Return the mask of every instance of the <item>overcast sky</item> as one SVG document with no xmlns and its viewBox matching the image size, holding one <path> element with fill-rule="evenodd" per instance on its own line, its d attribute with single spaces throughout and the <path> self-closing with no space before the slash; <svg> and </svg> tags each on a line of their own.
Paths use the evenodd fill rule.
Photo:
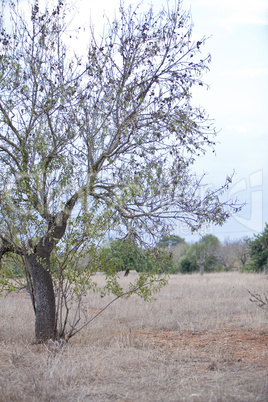
<svg viewBox="0 0 268 402">
<path fill-rule="evenodd" d="M 258 0 L 253 2 L 249 0 L 183 0 L 182 5 L 183 9 L 191 11 L 194 26 L 193 35 L 196 41 L 205 35 L 209 37 L 203 52 L 211 54 L 210 72 L 204 76 L 204 80 L 211 87 L 208 91 L 202 86 L 193 91 L 193 102 L 203 107 L 215 121 L 215 126 L 218 131 L 216 155 L 209 153 L 198 161 L 195 168 L 198 173 L 207 172 L 206 182 L 210 188 L 215 188 L 224 183 L 226 175 L 236 171 L 229 194 L 225 197 L 237 196 L 241 203 L 247 202 L 247 206 L 237 215 L 231 218 L 222 228 L 207 226 L 202 233 L 215 234 L 221 241 L 226 238 L 235 239 L 253 235 L 262 231 L 268 219 L 268 77 L 268 0 Z M 90 18 L 98 30 L 104 24 L 103 13 L 112 18 L 119 6 L 120 0 L 76 0 L 76 6 L 78 11 L 73 22 L 74 26 L 88 24 Z M 147 9 L 151 3 L 156 11 L 167 5 L 166 0 L 144 0 L 143 9 Z M 199 236 L 190 236 L 188 229 L 178 224 L 175 232 L 189 241 L 195 241 Z M 126 0 L 125 4 L 137 4 L 137 2 Z M 176 2 L 172 0 L 168 2 L 172 7 Z"/>
<path fill-rule="evenodd" d="M 237 215 L 232 218 L 221 228 L 209 226 L 204 229 L 203 234 L 211 233 L 223 240 L 227 238 L 235 239 L 253 235 L 262 231 L 268 219 L 268 79 L 268 0 L 260 0 L 253 2 L 249 0 L 184 0 L 182 4 L 183 8 L 191 11 L 194 26 L 193 35 L 196 39 L 206 36 L 210 37 L 206 44 L 205 50 L 211 54 L 210 72 L 205 75 L 204 80 L 211 87 L 208 91 L 202 87 L 198 87 L 193 94 L 194 103 L 203 106 L 209 114 L 215 121 L 215 125 L 219 133 L 217 137 L 216 157 L 211 152 L 197 162 L 196 169 L 198 173 L 207 172 L 206 182 L 210 188 L 219 186 L 224 182 L 226 175 L 230 175 L 235 169 L 235 174 L 229 194 L 225 197 L 237 196 L 241 203 L 247 202 L 247 206 Z M 80 0 L 77 4 L 81 4 L 80 13 L 80 18 L 88 18 L 86 9 L 90 8 L 91 16 L 93 23 L 101 26 L 103 13 L 112 17 L 119 4 L 119 0 L 99 0 L 93 3 L 86 0 Z M 175 232 L 188 240 L 195 241 L 199 236 L 190 236 L 188 229 L 178 224 Z M 156 11 L 167 4 L 166 0 L 144 0 L 144 8 L 151 3 Z M 127 1 L 125 4 L 137 4 L 137 2 Z M 174 1 L 168 3 L 173 5 Z"/>
<path fill-rule="evenodd" d="M 196 97 L 197 101 L 206 108 L 211 117 L 215 118 L 215 125 L 220 131 L 217 138 L 219 142 L 216 148 L 216 157 L 208 156 L 199 161 L 198 167 L 210 172 L 207 179 L 208 183 L 219 185 L 226 173 L 231 173 L 234 168 L 235 173 L 231 193 L 236 194 L 241 202 L 247 202 L 247 206 L 238 215 L 233 218 L 221 228 L 208 228 L 222 240 L 227 237 L 234 238 L 250 236 L 263 230 L 265 222 L 268 222 L 268 108 L 268 0 L 259 0 L 255 2 L 247 0 L 185 0 L 183 3 L 186 8 L 191 8 L 195 34 L 204 34 L 212 38 L 206 43 L 212 58 L 209 72 L 204 79 L 210 86 L 210 91 L 197 92 Z"/>
</svg>

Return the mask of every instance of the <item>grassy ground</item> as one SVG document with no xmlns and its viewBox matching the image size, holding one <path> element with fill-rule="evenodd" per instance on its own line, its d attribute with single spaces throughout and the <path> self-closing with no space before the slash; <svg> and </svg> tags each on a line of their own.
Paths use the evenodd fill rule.
<svg viewBox="0 0 268 402">
<path fill-rule="evenodd" d="M 30 301 L 25 294 L 13 295 L 0 299 L 0 401 L 188 401 L 242 401 L 268 401 L 268 313 L 249 301 L 248 289 L 254 292 L 267 293 L 268 277 L 261 275 L 230 273 L 219 274 L 172 276 L 169 285 L 158 295 L 156 302 L 148 304 L 136 298 L 117 301 L 88 327 L 61 348 L 55 343 L 37 345 L 33 343 L 34 319 Z M 87 296 L 87 314 L 89 318 L 108 302 L 98 295 Z M 126 278 L 122 277 L 122 282 L 131 281 L 133 273 Z M 98 280 L 104 280 L 100 274 Z"/>
</svg>

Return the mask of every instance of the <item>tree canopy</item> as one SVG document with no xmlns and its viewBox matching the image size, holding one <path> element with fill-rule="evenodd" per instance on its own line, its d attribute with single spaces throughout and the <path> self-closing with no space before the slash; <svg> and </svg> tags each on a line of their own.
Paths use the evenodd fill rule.
<svg viewBox="0 0 268 402">
<path fill-rule="evenodd" d="M 219 259 L 220 242 L 216 236 L 212 235 L 204 235 L 200 240 L 200 241 L 192 245 L 189 249 L 183 261 L 183 271 L 191 271 L 195 270 L 199 266 L 201 275 L 204 271 L 204 270 L 208 271 L 216 265 Z"/>
<path fill-rule="evenodd" d="M 228 177 L 220 189 L 208 191 L 202 197 L 199 191 L 203 181 L 193 173 L 191 168 L 196 158 L 214 146 L 215 131 L 204 110 L 191 106 L 191 90 L 194 85 L 203 85 L 202 75 L 208 68 L 210 57 L 201 54 L 206 37 L 196 42 L 191 39 L 192 26 L 189 14 L 183 11 L 180 0 L 172 10 L 164 10 L 155 16 L 152 9 L 140 14 L 138 9 L 120 7 L 118 17 L 109 23 L 101 38 L 91 29 L 87 53 L 80 57 L 67 47 L 68 29 L 65 5 L 60 1 L 44 8 L 36 0 L 31 2 L 31 18 L 23 17 L 15 4 L 7 1 L 12 21 L 5 25 L 6 14 L 1 15 L 0 48 L 0 185 L 1 189 L 0 206 L 0 258 L 11 254 L 21 259 L 32 297 L 36 318 L 36 339 L 42 341 L 57 335 L 57 312 L 51 272 L 59 272 L 59 281 L 65 277 L 67 256 L 74 265 L 75 254 L 86 248 L 94 250 L 110 231 L 142 241 L 161 237 L 178 220 L 187 223 L 192 230 L 198 230 L 204 222 L 223 223 L 231 214 L 239 209 L 235 203 L 221 201 L 220 197 L 232 180 Z"/>
<path fill-rule="evenodd" d="M 165 248 L 168 247 L 174 247 L 179 244 L 184 243 L 185 241 L 184 239 L 177 235 L 170 235 L 172 236 L 168 236 L 161 238 L 159 242 L 158 241 L 158 246 L 161 247 Z"/>
<path fill-rule="evenodd" d="M 255 267 L 259 270 L 263 270 L 264 268 L 268 269 L 268 225 L 266 222 L 265 227 L 263 232 L 257 235 L 252 239 L 247 239 L 247 243 L 249 247 L 249 253 L 251 258 L 254 263 Z"/>
<path fill-rule="evenodd" d="M 172 272 L 172 252 L 168 250 L 156 248 L 142 248 L 132 239 L 127 238 L 123 239 L 111 240 L 107 246 L 100 248 L 98 255 L 100 262 L 100 267 L 107 272 L 125 271 L 126 276 L 131 270 L 139 272 L 168 272 L 168 273 Z"/>
</svg>

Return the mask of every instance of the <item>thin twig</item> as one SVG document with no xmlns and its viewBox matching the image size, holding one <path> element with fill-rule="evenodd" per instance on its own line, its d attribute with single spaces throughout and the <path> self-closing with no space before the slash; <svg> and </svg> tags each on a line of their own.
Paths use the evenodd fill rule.
<svg viewBox="0 0 268 402">
<path fill-rule="evenodd" d="M 72 337 L 79 332 L 86 326 L 89 324 L 96 318 L 113 303 L 117 300 L 122 297 L 130 294 L 135 292 L 141 288 L 149 284 L 149 282 L 147 282 L 140 286 L 138 286 L 135 288 L 126 292 L 122 293 L 116 297 L 116 298 L 111 301 L 101 310 L 89 320 L 82 325 L 81 327 L 76 330 L 72 330 L 74 329 L 73 326 L 71 330 L 69 333 L 66 338 L 67 341 Z"/>
<path fill-rule="evenodd" d="M 254 294 L 250 291 L 247 289 L 248 292 L 252 298 L 248 299 L 252 302 L 257 303 L 258 307 L 263 308 L 264 308 L 268 309 L 268 296 L 264 294 L 263 296 L 262 296 L 258 294 Z"/>
</svg>

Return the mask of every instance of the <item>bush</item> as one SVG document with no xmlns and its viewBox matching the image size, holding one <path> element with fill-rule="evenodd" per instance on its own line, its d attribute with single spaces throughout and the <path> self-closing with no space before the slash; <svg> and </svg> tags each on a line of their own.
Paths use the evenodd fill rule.
<svg viewBox="0 0 268 402">
<path fill-rule="evenodd" d="M 230 266 L 224 266 L 223 264 L 219 264 L 215 266 L 212 271 L 215 272 L 228 272 L 232 270 L 232 267 Z"/>
<path fill-rule="evenodd" d="M 255 265 L 253 261 L 251 261 L 245 264 L 245 265 L 241 267 L 240 272 L 243 273 L 255 273 L 260 272 L 263 270 L 259 268 L 259 267 Z"/>
<path fill-rule="evenodd" d="M 199 270 L 199 267 L 197 263 L 192 261 L 187 257 L 183 257 L 180 261 L 180 265 L 179 270 L 181 273 L 191 273 Z"/>
<path fill-rule="evenodd" d="M 264 269 L 268 264 L 268 224 L 266 223 L 264 231 L 258 235 L 254 235 L 254 239 L 247 239 L 247 243 L 249 247 L 250 251 L 250 256 L 254 264 L 257 268 L 258 272 Z"/>
</svg>

